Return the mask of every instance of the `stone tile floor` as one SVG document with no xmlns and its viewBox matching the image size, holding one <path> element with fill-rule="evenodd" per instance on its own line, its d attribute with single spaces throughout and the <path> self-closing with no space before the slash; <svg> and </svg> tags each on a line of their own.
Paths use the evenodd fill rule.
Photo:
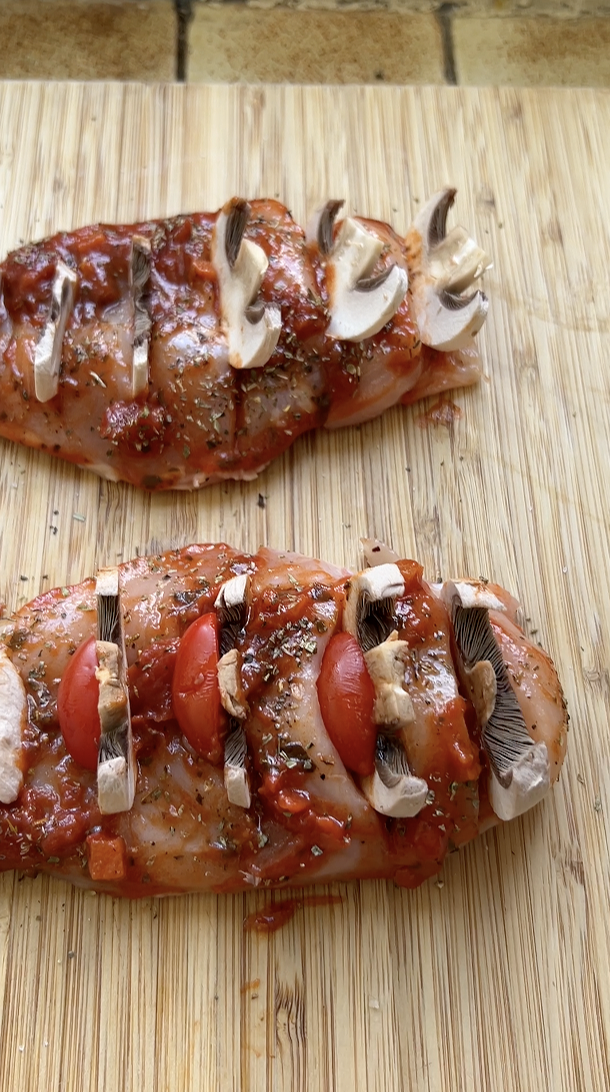
<svg viewBox="0 0 610 1092">
<path fill-rule="evenodd" d="M 496 0 L 462 0 L 453 4 L 424 0 L 381 0 L 356 0 L 348 11 L 339 0 L 290 0 L 275 7 L 274 0 L 258 0 L 259 5 L 231 0 L 211 3 L 200 0 L 0 0 L 0 79 L 98 79 L 334 83 L 363 82 L 521 85 L 610 86 L 610 16 L 577 13 L 601 10 L 578 0 L 573 11 L 563 1 L 554 7 L 537 0 L 524 0 L 531 6 L 521 15 L 523 0 L 511 6 Z M 547 12 L 562 11 L 562 18 Z"/>
</svg>

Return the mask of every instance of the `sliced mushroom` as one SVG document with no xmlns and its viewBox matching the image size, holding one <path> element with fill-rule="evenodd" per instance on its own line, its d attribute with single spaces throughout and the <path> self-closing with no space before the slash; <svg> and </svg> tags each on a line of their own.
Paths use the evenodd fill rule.
<svg viewBox="0 0 610 1092">
<path fill-rule="evenodd" d="M 222 584 L 215 602 L 215 608 L 217 612 L 220 625 L 220 651 L 222 656 L 234 647 L 239 631 L 245 626 L 251 597 L 251 584 L 250 575 L 246 573 L 234 577 Z"/>
<path fill-rule="evenodd" d="M 261 367 L 268 361 L 275 349 L 281 332 L 281 312 L 279 307 L 255 302 L 268 266 L 268 260 L 262 248 L 243 237 L 250 211 L 248 204 L 241 199 L 233 199 L 225 205 L 218 215 L 212 238 L 212 258 L 218 277 L 221 319 L 228 339 L 229 363 L 236 369 Z"/>
<path fill-rule="evenodd" d="M 75 272 L 62 262 L 58 260 L 52 287 L 52 297 L 49 317 L 41 337 L 35 348 L 34 363 L 35 395 L 38 401 L 45 402 L 54 397 L 58 391 L 63 339 L 74 299 L 74 290 L 77 279 Z"/>
<path fill-rule="evenodd" d="M 96 647 L 98 662 L 96 677 L 99 682 L 99 698 L 98 707 L 101 729 L 98 757 L 97 782 L 99 808 L 104 815 L 127 811 L 132 807 L 135 793 L 135 761 L 132 736 L 125 647 L 118 568 L 100 570 L 96 584 L 98 629 Z"/>
<path fill-rule="evenodd" d="M 238 722 L 234 722 L 225 744 L 224 781 L 229 802 L 237 806 L 248 809 L 251 803 L 251 795 L 248 774 L 246 767 L 247 746 L 245 732 L 242 725 Z"/>
<path fill-rule="evenodd" d="M 425 806 L 429 787 L 424 779 L 413 776 L 409 768 L 405 751 L 399 740 L 381 732 L 377 739 L 374 773 L 362 779 L 361 783 L 363 791 L 372 807 L 380 814 L 398 818 L 406 818 L 416 816 Z"/>
<path fill-rule="evenodd" d="M 398 639 L 396 628 L 395 601 L 404 594 L 405 588 L 403 577 L 397 565 L 390 562 L 363 571 L 352 578 L 347 589 L 342 628 L 356 637 L 363 651 L 366 664 L 375 692 L 373 720 L 380 728 L 376 744 L 375 767 L 373 774 L 361 779 L 362 790 L 373 808 L 383 815 L 405 818 L 415 815 L 425 806 L 428 788 L 424 779 L 413 777 L 400 733 L 414 722 L 415 716 L 411 699 L 405 687 L 405 660 L 409 652 L 407 642 Z"/>
<path fill-rule="evenodd" d="M 404 594 L 404 581 L 397 564 L 386 563 L 357 574 L 351 579 L 346 591 L 346 600 L 343 616 L 343 629 L 355 636 L 365 653 L 387 639 L 395 628 L 394 603 L 397 598 Z"/>
<path fill-rule="evenodd" d="M 354 218 L 348 217 L 342 221 L 334 238 L 334 221 L 343 202 L 329 201 L 311 220 L 306 234 L 309 240 L 316 242 L 324 259 L 329 301 L 330 322 L 326 332 L 327 336 L 339 340 L 358 341 L 376 334 L 395 314 L 405 297 L 408 286 L 408 273 L 394 263 L 377 275 L 371 275 L 385 244 Z"/>
<path fill-rule="evenodd" d="M 420 211 L 408 233 L 407 240 L 413 312 L 424 344 L 437 349 L 446 351 L 464 348 L 483 325 L 488 309 L 488 298 L 480 290 L 464 295 L 491 264 L 487 255 L 469 236 L 464 228 L 456 226 L 446 235 L 447 214 L 454 202 L 456 190 L 446 189 L 435 195 Z"/>
<path fill-rule="evenodd" d="M 411 700 L 404 686 L 405 674 L 405 661 L 409 655 L 409 647 L 407 642 L 398 639 L 397 631 L 393 631 L 386 641 L 374 647 L 365 653 L 365 661 L 376 694 L 373 712 L 374 723 L 398 732 L 415 722 L 415 714 Z"/>
<path fill-rule="evenodd" d="M 134 398 L 147 390 L 149 378 L 149 359 L 151 320 L 144 298 L 144 292 L 150 278 L 151 268 L 151 244 L 149 239 L 135 235 L 132 241 L 132 252 L 130 266 L 130 286 L 133 296 L 135 313 L 134 320 L 134 330 L 132 376 L 132 394 Z"/>
<path fill-rule="evenodd" d="M 20 674 L 9 657 L 4 647 L 0 646 L 0 803 L 9 804 L 17 799 L 23 783 L 23 772 L 21 763 L 23 734 L 27 724 L 27 701 L 25 688 Z"/>
<path fill-rule="evenodd" d="M 449 583 L 442 587 L 442 597 L 449 609 L 459 658 L 460 675 L 470 697 L 482 729 L 481 742 L 489 760 L 491 771 L 489 791 L 491 804 L 496 815 L 503 820 L 511 819 L 527 811 L 542 799 L 550 787 L 550 760 L 545 742 L 534 742 L 529 733 L 489 620 L 489 609 L 504 610 L 499 600 L 484 587 L 477 591 L 472 583 Z"/>
<path fill-rule="evenodd" d="M 236 648 L 232 648 L 219 659 L 217 669 L 221 703 L 230 716 L 238 720 L 243 720 L 247 717 L 248 707 L 241 681 L 241 655 Z"/>
<path fill-rule="evenodd" d="M 231 578 L 221 586 L 215 604 L 220 624 L 219 644 L 222 655 L 218 662 L 218 677 L 221 702 L 231 719 L 231 729 L 226 739 L 224 759 L 224 780 L 229 802 L 248 809 L 251 799 L 248 774 L 246 766 L 247 742 L 242 722 L 247 718 L 248 707 L 241 680 L 241 654 L 235 647 L 238 634 L 246 623 L 251 597 L 251 578 L 247 573 Z"/>
</svg>

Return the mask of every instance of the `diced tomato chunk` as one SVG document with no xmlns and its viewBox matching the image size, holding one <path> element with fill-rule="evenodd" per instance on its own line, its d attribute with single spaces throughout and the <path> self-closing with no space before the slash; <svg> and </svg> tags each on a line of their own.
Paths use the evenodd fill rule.
<svg viewBox="0 0 610 1092">
<path fill-rule="evenodd" d="M 78 764 L 93 771 L 97 770 L 98 750 L 101 728 L 98 710 L 99 694 L 99 683 L 95 674 L 98 665 L 95 638 L 92 637 L 79 646 L 70 660 L 59 685 L 57 703 L 58 716 L 61 730 L 68 752 Z"/>
<path fill-rule="evenodd" d="M 348 633 L 338 633 L 331 638 L 325 652 L 318 682 L 318 694 L 321 712 L 327 731 L 343 762 L 348 769 L 362 776 L 373 773 L 377 731 L 373 718 L 375 691 L 360 647 L 356 639 Z"/>
<path fill-rule="evenodd" d="M 125 879 L 126 871 L 126 847 L 123 837 L 112 837 L 100 833 L 87 836 L 86 840 L 88 864 L 90 876 L 95 881 L 109 881 Z"/>
<path fill-rule="evenodd" d="M 219 628 L 216 613 L 209 613 L 200 617 L 189 626 L 181 640 L 177 652 L 172 687 L 172 693 L 174 712 L 181 730 L 193 748 L 215 765 L 223 761 L 227 717 L 221 705 L 217 671 L 219 655 Z"/>
</svg>

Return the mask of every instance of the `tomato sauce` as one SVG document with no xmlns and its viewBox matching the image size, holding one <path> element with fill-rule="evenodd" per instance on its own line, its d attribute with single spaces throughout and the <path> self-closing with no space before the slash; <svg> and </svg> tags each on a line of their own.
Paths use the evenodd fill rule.
<svg viewBox="0 0 610 1092">
<path fill-rule="evenodd" d="M 296 911 L 305 907 L 327 905 L 341 904 L 343 900 L 340 895 L 306 895 L 299 898 L 284 899 L 273 902 L 261 910 L 253 912 L 244 920 L 244 930 L 269 934 L 277 931 L 288 923 L 294 916 Z"/>
</svg>

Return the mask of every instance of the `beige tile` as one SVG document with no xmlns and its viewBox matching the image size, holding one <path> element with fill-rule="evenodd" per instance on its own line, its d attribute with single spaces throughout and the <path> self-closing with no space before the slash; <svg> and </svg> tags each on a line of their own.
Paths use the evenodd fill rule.
<svg viewBox="0 0 610 1092">
<path fill-rule="evenodd" d="M 610 85 L 610 18 L 597 19 L 502 18 L 475 18 L 455 17 L 453 21 L 453 38 L 458 82 L 467 85 L 492 85 L 527 86 L 557 85 L 598 87 Z"/>
<path fill-rule="evenodd" d="M 121 4 L 90 0 L 0 0 L 0 78 L 71 79 L 171 80 L 175 77 L 176 53 L 176 17 L 171 0 L 130 0 Z"/>
<path fill-rule="evenodd" d="M 192 81 L 222 81 L 320 83 L 386 82 L 412 84 L 443 82 L 443 61 L 439 28 L 433 15 L 412 13 L 307 11 L 279 9 L 263 10 L 237 5 L 214 7 L 198 5 L 190 32 L 187 76 Z"/>
</svg>

